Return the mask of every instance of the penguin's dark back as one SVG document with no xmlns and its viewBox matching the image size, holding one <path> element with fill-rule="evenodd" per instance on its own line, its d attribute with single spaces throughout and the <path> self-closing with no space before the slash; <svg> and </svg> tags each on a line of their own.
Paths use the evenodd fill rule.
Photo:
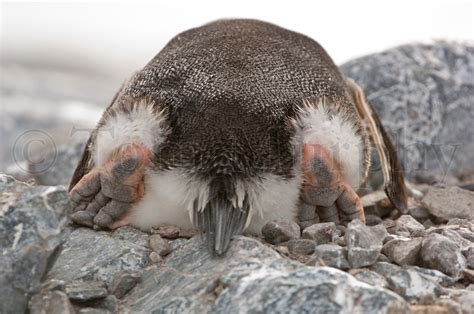
<svg viewBox="0 0 474 314">
<path fill-rule="evenodd" d="M 292 129 L 289 122 L 305 98 L 324 98 L 331 103 L 336 103 L 350 114 L 355 114 L 355 109 L 350 103 L 343 79 L 338 69 L 320 45 L 308 37 L 271 24 L 254 20 L 221 20 L 181 33 L 171 40 L 158 55 L 133 77 L 122 94 L 134 98 L 146 97 L 165 110 L 171 131 L 165 143 L 161 144 L 157 153 L 157 162 L 161 168 L 184 167 L 198 175 L 206 176 L 227 175 L 247 177 L 267 173 L 291 177 L 295 157 L 291 147 Z"/>
</svg>

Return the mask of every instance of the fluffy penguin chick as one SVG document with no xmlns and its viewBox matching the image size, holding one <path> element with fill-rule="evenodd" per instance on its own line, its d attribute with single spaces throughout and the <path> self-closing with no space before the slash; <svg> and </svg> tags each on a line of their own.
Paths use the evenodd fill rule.
<svg viewBox="0 0 474 314">
<path fill-rule="evenodd" d="M 70 190 L 71 197 L 76 206 L 72 218 L 78 224 L 111 228 L 129 224 L 145 230 L 153 226 L 166 223 L 185 228 L 197 227 L 206 238 L 210 252 L 219 255 L 225 253 L 233 235 L 246 231 L 258 235 L 264 223 L 276 219 L 296 220 L 299 206 L 308 206 L 318 213 L 322 221 L 346 222 L 356 218 L 364 220 L 363 208 L 356 192 L 367 176 L 370 152 L 370 136 L 381 157 L 387 195 L 402 212 L 406 206 L 403 178 L 395 152 L 375 113 L 367 103 L 359 87 L 343 76 L 320 45 L 308 37 L 264 22 L 253 20 L 221 20 L 182 33 L 173 38 L 159 54 L 125 83 L 103 115 L 91 136 L 72 179 Z"/>
</svg>

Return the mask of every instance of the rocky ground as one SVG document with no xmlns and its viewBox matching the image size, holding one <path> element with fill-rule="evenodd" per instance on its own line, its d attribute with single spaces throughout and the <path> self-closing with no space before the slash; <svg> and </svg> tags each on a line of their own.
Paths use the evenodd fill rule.
<svg viewBox="0 0 474 314">
<path fill-rule="evenodd" d="M 80 141 L 58 145 L 43 156 L 54 154 L 56 162 L 48 169 L 33 176 L 39 184 L 21 182 L 8 175 L 0 176 L 0 313 L 106 313 L 147 312 L 221 312 L 410 313 L 474 313 L 474 246 L 473 135 L 467 131 L 473 117 L 472 102 L 474 95 L 474 49 L 471 45 L 441 42 L 431 45 L 408 45 L 352 61 L 342 67 L 344 72 L 358 80 L 364 87 L 395 140 L 398 126 L 404 126 L 409 134 L 399 146 L 408 176 L 421 193 L 409 199 L 409 212 L 403 215 L 392 208 L 384 193 L 376 190 L 380 183 L 378 172 L 372 171 L 370 183 L 362 199 L 367 219 L 367 225 L 354 221 L 345 226 L 319 222 L 316 215 L 302 211 L 300 224 L 287 221 L 273 221 L 264 226 L 261 238 L 242 236 L 235 238 L 228 253 L 222 258 L 211 258 L 199 237 L 190 230 L 181 230 L 172 226 L 157 226 L 147 233 L 127 226 L 111 232 L 78 227 L 71 224 L 67 217 L 71 207 L 64 186 L 82 145 Z M 432 160 L 439 143 L 447 146 L 462 143 L 447 167 Z M 25 172 L 15 173 L 11 165 L 2 170 L 23 179 L 28 179 Z"/>
</svg>

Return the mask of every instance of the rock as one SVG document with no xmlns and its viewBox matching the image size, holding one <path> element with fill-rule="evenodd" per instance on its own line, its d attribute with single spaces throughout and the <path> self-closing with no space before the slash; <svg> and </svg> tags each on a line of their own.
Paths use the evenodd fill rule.
<svg viewBox="0 0 474 314">
<path fill-rule="evenodd" d="M 28 305 L 28 298 L 39 291 L 40 282 L 61 242 L 61 231 L 66 221 L 66 214 L 71 208 L 66 190 L 62 187 L 31 186 L 17 181 L 6 175 L 0 173 L 0 313 L 10 312 L 24 313 Z"/>
<path fill-rule="evenodd" d="M 423 277 L 413 268 L 404 269 L 392 264 L 380 262 L 373 265 L 370 269 L 378 273 L 386 278 L 390 289 L 402 296 L 408 301 L 425 302 L 431 303 L 438 297 L 444 293 L 443 289 L 436 283 Z"/>
<path fill-rule="evenodd" d="M 421 206 L 416 206 L 408 209 L 410 210 L 408 211 L 409 215 L 416 219 L 419 222 L 423 222 L 428 219 L 429 219 L 430 215 L 430 214 L 427 209 Z"/>
<path fill-rule="evenodd" d="M 462 271 L 466 266 L 466 262 L 464 257 L 461 253 L 460 249 L 455 242 L 442 235 L 436 233 L 432 233 L 423 240 L 420 254 L 422 262 L 425 267 L 437 269 L 448 275 L 458 278 L 462 276 Z"/>
<path fill-rule="evenodd" d="M 460 231 L 458 230 L 451 230 L 447 229 L 449 230 L 444 230 L 440 233 L 444 236 L 456 243 L 459 248 L 461 248 L 461 250 L 467 248 L 472 245 L 472 242 L 464 238 L 458 233 Z"/>
<path fill-rule="evenodd" d="M 104 309 L 90 308 L 81 308 L 78 313 L 81 314 L 110 314 L 110 312 Z"/>
<path fill-rule="evenodd" d="M 67 295 L 63 292 L 59 291 L 50 291 L 48 292 L 34 295 L 29 302 L 29 313 L 34 314 L 41 314 L 45 313 L 52 314 L 71 314 L 75 313 L 75 312 L 69 300 Z"/>
<path fill-rule="evenodd" d="M 276 221 L 269 222 L 262 227 L 262 234 L 267 242 L 273 244 L 279 244 L 291 240 L 300 238 L 301 233 L 299 225 L 294 222 L 289 221 L 285 220 L 274 220 Z"/>
<path fill-rule="evenodd" d="M 303 230 L 302 237 L 306 239 L 310 239 L 316 242 L 317 245 L 323 244 L 327 244 L 333 242 L 337 236 L 336 234 L 337 230 L 334 222 L 329 222 L 325 223 L 319 223 L 308 227 Z"/>
<path fill-rule="evenodd" d="M 372 286 L 377 287 L 384 288 L 388 288 L 389 286 L 387 281 L 384 277 L 377 273 L 373 271 L 365 269 L 356 269 L 348 271 L 355 277 L 355 278 Z"/>
<path fill-rule="evenodd" d="M 382 219 L 378 216 L 374 215 L 366 215 L 366 225 L 370 226 L 374 226 L 379 224 L 382 223 Z"/>
<path fill-rule="evenodd" d="M 106 287 L 104 283 L 99 281 L 91 281 L 83 282 L 79 281 L 75 281 L 66 285 L 65 291 L 70 300 L 83 302 L 88 301 L 105 298 L 108 295 Z"/>
<path fill-rule="evenodd" d="M 156 252 L 161 256 L 165 256 L 169 254 L 171 252 L 171 248 L 168 242 L 169 241 L 164 240 L 159 234 L 153 234 L 155 235 L 151 235 L 149 240 L 151 249 Z"/>
<path fill-rule="evenodd" d="M 348 258 L 349 262 L 353 268 L 358 268 L 371 265 L 375 263 L 382 248 L 383 239 L 386 237 L 387 233 L 383 225 L 379 225 L 371 227 L 363 225 L 359 220 L 354 220 L 348 224 L 347 230 L 345 236 L 348 252 Z"/>
<path fill-rule="evenodd" d="M 140 273 L 136 271 L 122 271 L 115 274 L 112 279 L 108 287 L 108 291 L 115 296 L 120 299 L 124 297 L 130 290 L 134 288 L 139 281 L 141 277 Z"/>
<path fill-rule="evenodd" d="M 411 235 L 421 235 L 421 234 L 425 229 L 425 227 L 410 215 L 402 215 L 395 221 L 396 225 L 398 231 L 403 231 L 407 232 Z"/>
<path fill-rule="evenodd" d="M 465 290 L 465 291 L 458 292 L 459 294 L 454 298 L 460 303 L 462 312 L 464 314 L 470 314 L 474 308 L 474 291 L 469 291 Z"/>
<path fill-rule="evenodd" d="M 287 242 L 286 245 L 287 246 L 290 253 L 295 254 L 308 255 L 313 253 L 315 249 L 316 244 L 314 241 L 307 239 L 295 239 Z"/>
<path fill-rule="evenodd" d="M 120 228 L 113 232 L 97 231 L 87 228 L 79 228 L 72 231 L 66 238 L 62 249 L 59 253 L 55 263 L 47 275 L 47 279 L 57 279 L 69 282 L 76 280 L 84 280 L 88 281 L 95 280 L 104 281 L 109 284 L 114 274 L 124 270 L 137 270 L 142 268 L 147 264 L 150 249 L 139 244 L 147 243 L 148 234 L 136 230 L 135 238 L 131 238 L 131 241 L 122 238 L 123 232 Z M 142 240 L 137 240 L 141 232 Z"/>
<path fill-rule="evenodd" d="M 408 305 L 402 298 L 387 290 L 367 285 L 358 281 L 351 276 L 334 268 L 322 267 L 317 268 L 305 266 L 282 257 L 272 249 L 250 238 L 238 236 L 233 239 L 229 251 L 221 259 L 210 256 L 204 244 L 197 237 L 190 240 L 169 255 L 164 267 L 152 266 L 145 269 L 142 275 L 142 280 L 123 301 L 125 307 L 129 308 L 131 312 L 190 312 L 209 313 L 260 312 L 310 312 L 317 308 L 332 312 L 376 312 L 387 313 L 391 311 L 408 312 Z"/>
<path fill-rule="evenodd" d="M 424 207 L 433 215 L 439 218 L 446 220 L 453 218 L 469 219 L 474 220 L 474 192 L 455 187 L 440 188 L 434 187 L 430 187 L 428 191 L 422 199 L 421 202 Z"/>
<path fill-rule="evenodd" d="M 149 259 L 151 263 L 160 263 L 162 261 L 162 257 L 156 252 L 155 253 L 154 251 L 149 254 Z"/>
<path fill-rule="evenodd" d="M 415 270 L 420 274 L 420 276 L 426 279 L 436 283 L 444 287 L 448 287 L 453 286 L 456 282 L 457 280 L 453 278 L 448 276 L 441 272 L 437 270 L 433 269 L 424 268 L 416 266 L 412 266 L 408 268 Z"/>
<path fill-rule="evenodd" d="M 349 262 L 347 261 L 345 249 L 337 245 L 329 244 L 323 244 L 316 246 L 314 255 L 312 257 L 306 264 L 312 266 L 327 266 L 334 267 L 340 269 L 345 270 L 350 268 Z"/>
<path fill-rule="evenodd" d="M 450 308 L 446 306 L 440 305 L 410 305 L 410 310 L 412 314 L 448 314 L 455 313 L 457 312 L 452 312 Z"/>
<path fill-rule="evenodd" d="M 168 242 L 170 246 L 171 250 L 172 251 L 183 245 L 189 240 L 185 238 L 177 238 L 179 239 L 171 240 Z"/>
<path fill-rule="evenodd" d="M 189 239 L 196 235 L 198 233 L 194 230 L 190 229 L 180 229 L 179 232 L 179 237 L 182 238 Z"/>
<path fill-rule="evenodd" d="M 419 254 L 422 244 L 423 238 L 414 238 L 407 241 L 394 239 L 388 242 L 383 246 L 382 252 L 392 261 L 401 266 L 406 265 L 413 265 L 417 264 L 419 258 Z"/>
<path fill-rule="evenodd" d="M 430 44 L 410 44 L 401 46 L 350 61 L 341 66 L 341 71 L 361 85 L 369 102 L 373 105 L 396 147 L 405 170 L 406 175 L 409 179 L 426 176 L 441 181 L 447 174 L 459 176 L 474 172 L 474 160 L 471 155 L 474 150 L 474 132 L 469 132 L 474 116 L 472 101 L 474 97 L 474 88 L 472 88 L 472 77 L 474 77 L 474 45 L 470 43 L 438 41 Z"/>
<path fill-rule="evenodd" d="M 40 291 L 52 291 L 57 290 L 64 291 L 65 289 L 65 284 L 66 284 L 63 280 L 49 279 L 42 283 Z"/>
<path fill-rule="evenodd" d="M 153 227 L 151 231 L 153 234 L 157 234 L 164 238 L 169 239 L 175 239 L 179 237 L 179 235 L 180 229 L 177 227 L 173 225 L 161 225 L 159 226 Z"/>
<path fill-rule="evenodd" d="M 463 277 L 470 283 L 474 283 L 474 270 L 470 269 L 464 269 L 463 272 Z"/>
<path fill-rule="evenodd" d="M 462 249 L 462 254 L 465 256 L 467 264 L 467 267 L 474 269 L 474 245 L 472 245 L 467 248 L 463 250 Z"/>
</svg>

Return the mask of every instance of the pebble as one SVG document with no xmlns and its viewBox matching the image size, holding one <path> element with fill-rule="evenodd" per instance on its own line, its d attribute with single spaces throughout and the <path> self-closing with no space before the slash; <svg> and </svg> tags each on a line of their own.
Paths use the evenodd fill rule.
<svg viewBox="0 0 474 314">
<path fill-rule="evenodd" d="M 65 291 L 70 300 L 75 301 L 79 301 L 83 302 L 93 300 L 104 298 L 108 295 L 107 290 L 104 283 L 100 281 L 91 281 L 83 282 L 79 281 L 75 281 L 65 285 Z"/>
<path fill-rule="evenodd" d="M 294 222 L 286 220 L 276 220 L 267 223 L 263 226 L 262 230 L 262 234 L 268 243 L 276 245 L 291 240 L 300 238 L 300 228 L 298 224 Z"/>
<path fill-rule="evenodd" d="M 386 279 L 381 275 L 376 272 L 370 270 L 364 269 L 352 269 L 348 272 L 351 274 L 357 279 L 370 285 L 375 287 L 384 288 L 388 288 L 388 283 Z"/>
<path fill-rule="evenodd" d="M 182 238 L 189 239 L 196 235 L 197 233 L 198 232 L 192 229 L 179 229 L 179 238 Z"/>
<path fill-rule="evenodd" d="M 157 252 L 154 251 L 149 254 L 149 260 L 153 263 L 157 263 L 161 262 L 162 258 L 161 257 Z"/>
<path fill-rule="evenodd" d="M 178 238 L 180 233 L 180 229 L 177 227 L 173 225 L 167 225 L 163 224 L 155 227 L 152 227 L 151 232 L 153 234 L 157 234 L 164 238 L 169 239 L 174 239 Z"/>
<path fill-rule="evenodd" d="M 378 273 L 386 278 L 389 284 L 389 288 L 405 298 L 407 301 L 432 303 L 439 296 L 444 293 L 444 290 L 436 283 L 424 277 L 415 269 L 411 268 L 405 269 L 393 264 L 387 263 L 379 262 L 373 265 L 372 265 L 370 269 Z"/>
<path fill-rule="evenodd" d="M 295 239 L 287 242 L 286 245 L 287 246 L 290 253 L 295 254 L 308 255 L 313 253 L 315 249 L 316 244 L 314 241 L 307 239 Z"/>
<path fill-rule="evenodd" d="M 419 253 L 421 249 L 423 238 L 420 237 L 407 240 L 402 240 L 394 239 L 386 243 L 383 247 L 382 252 L 392 261 L 401 266 L 406 265 L 416 265 L 419 259 Z"/>
<path fill-rule="evenodd" d="M 407 232 L 411 235 L 416 234 L 418 235 L 425 230 L 425 227 L 414 218 L 412 216 L 408 215 L 401 215 L 395 222 L 397 230 L 403 232 Z"/>
<path fill-rule="evenodd" d="M 345 236 L 347 248 L 348 248 L 348 260 L 353 268 L 357 268 L 369 266 L 376 262 L 379 254 L 381 252 L 383 240 L 387 235 L 385 228 L 382 224 L 376 226 L 370 227 L 363 224 L 358 220 L 354 220 L 348 224 Z"/>
<path fill-rule="evenodd" d="M 335 239 L 337 234 L 337 230 L 336 226 L 334 222 L 327 222 L 325 223 L 321 223 L 315 224 L 304 229 L 302 235 L 303 239 L 310 239 L 316 242 L 317 245 L 324 244 L 332 243 Z"/>
<path fill-rule="evenodd" d="M 350 268 L 349 262 L 347 261 L 345 249 L 337 245 L 331 244 L 324 244 L 316 246 L 314 254 L 311 258 L 306 264 L 310 266 L 327 266 L 334 267 L 340 269 L 345 270 Z"/>
<path fill-rule="evenodd" d="M 467 265 L 470 269 L 474 269 L 474 244 L 462 250 L 462 254 L 464 255 L 466 259 Z"/>
<path fill-rule="evenodd" d="M 30 300 L 28 305 L 29 309 L 29 313 L 34 314 L 41 314 L 45 313 L 52 314 L 71 314 L 75 313 L 72 305 L 69 300 L 68 296 L 62 291 L 50 291 L 34 295 Z"/>
<path fill-rule="evenodd" d="M 136 284 L 140 281 L 141 276 L 138 271 L 122 271 L 115 274 L 112 279 L 110 284 L 108 285 L 108 289 L 110 293 L 114 295 L 120 299 L 124 297 L 130 290 L 134 288 Z"/>
<path fill-rule="evenodd" d="M 370 226 L 374 226 L 379 224 L 383 222 L 383 221 L 379 216 L 373 215 L 367 215 L 365 216 L 366 220 L 366 225 Z"/>
<path fill-rule="evenodd" d="M 65 289 L 65 285 L 66 285 L 65 281 L 56 279 L 49 279 L 42 283 L 40 291 L 50 291 L 57 290 L 64 291 Z"/>
<path fill-rule="evenodd" d="M 168 255 L 171 251 L 171 247 L 167 240 L 163 239 L 160 234 L 153 234 L 152 236 L 151 234 L 149 241 L 150 247 L 153 251 L 158 253 L 161 257 Z"/>
<path fill-rule="evenodd" d="M 466 261 L 459 248 L 455 242 L 444 236 L 436 233 L 431 233 L 423 240 L 420 254 L 421 256 L 422 263 L 425 267 L 439 270 L 448 275 L 458 278 L 462 276 L 462 271 L 466 266 Z"/>
</svg>

